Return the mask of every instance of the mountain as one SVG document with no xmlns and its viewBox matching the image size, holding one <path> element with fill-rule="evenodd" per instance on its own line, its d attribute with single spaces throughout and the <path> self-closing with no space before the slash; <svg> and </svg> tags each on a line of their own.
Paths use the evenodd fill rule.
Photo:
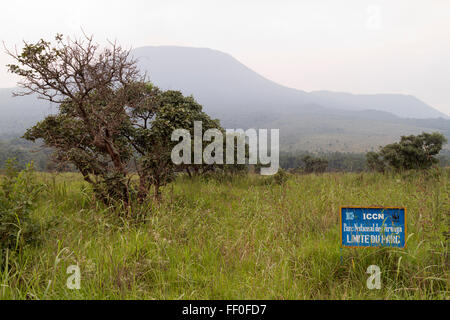
<svg viewBox="0 0 450 320">
<path fill-rule="evenodd" d="M 18 91 L 16 88 L 0 88 L 0 137 L 16 137 L 22 135 L 26 129 L 30 127 L 40 120 L 46 115 L 56 111 L 56 107 L 50 103 L 46 101 L 38 99 L 34 96 L 13 97 L 13 92 Z"/>
<path fill-rule="evenodd" d="M 187 95 L 191 94 L 204 106 L 204 110 L 209 114 L 220 119 L 223 126 L 227 128 L 279 128 L 282 150 L 337 151 L 364 152 L 395 141 L 402 135 L 418 134 L 424 131 L 442 131 L 450 138 L 450 121 L 446 115 L 439 112 L 413 96 L 397 94 L 357 95 L 325 91 L 307 92 L 282 86 L 258 74 L 227 54 L 219 51 L 203 48 L 160 46 L 133 49 L 133 55 L 138 59 L 140 68 L 146 71 L 151 81 L 162 88 L 180 90 Z"/>
<path fill-rule="evenodd" d="M 359 95 L 326 91 L 307 92 L 282 86 L 256 73 L 229 55 L 215 50 L 199 48 L 163 46 L 165 47 L 146 47 L 134 49 L 132 53 L 138 59 L 141 70 L 146 71 L 151 81 L 163 89 L 181 90 L 186 95 L 192 94 L 208 114 L 219 119 L 225 128 L 280 128 L 281 149 L 287 151 L 331 151 L 364 152 L 398 140 L 403 135 L 416 134 L 426 131 L 440 131 L 450 138 L 450 121 L 448 117 L 412 96 L 395 94 Z M 20 136 L 28 128 L 48 114 L 56 111 L 56 107 L 45 101 L 39 100 L 34 96 L 18 97 L 12 98 L 12 89 L 0 89 L 0 138 Z"/>
<path fill-rule="evenodd" d="M 440 118 L 438 117 L 448 118 L 446 115 L 426 104 L 412 95 L 390 94 L 355 95 L 355 94 L 325 91 L 315 91 L 310 94 L 314 96 L 316 102 L 324 106 L 329 106 L 334 108 L 350 110 L 355 110 L 370 109 L 389 112 L 400 117 L 413 118 Z"/>
<path fill-rule="evenodd" d="M 193 94 L 198 101 L 205 106 L 207 112 L 219 115 L 237 111 L 244 113 L 262 112 L 301 113 L 315 113 L 334 109 L 360 111 L 369 109 L 389 112 L 400 117 L 411 118 L 435 118 L 447 116 L 421 101 L 413 96 L 396 94 L 358 95 L 325 91 L 307 92 L 286 87 L 267 79 L 248 68 L 228 54 L 219 51 L 203 48 L 164 46 L 157 47 L 144 47 L 133 50 L 133 55 L 138 58 L 141 69 L 147 71 L 151 81 L 165 89 L 177 89 L 186 94 Z"/>
<path fill-rule="evenodd" d="M 187 95 L 192 94 L 204 107 L 207 112 L 216 115 L 222 115 L 237 111 L 245 113 L 262 112 L 272 112 L 275 107 L 281 111 L 291 112 L 305 109 L 305 104 L 311 103 L 310 95 L 306 92 L 285 87 L 277 84 L 261 76 L 236 60 L 229 55 L 215 50 L 183 47 L 145 47 L 133 50 L 134 56 L 138 58 L 140 68 L 147 71 L 151 81 L 163 88 L 180 90 Z"/>
</svg>

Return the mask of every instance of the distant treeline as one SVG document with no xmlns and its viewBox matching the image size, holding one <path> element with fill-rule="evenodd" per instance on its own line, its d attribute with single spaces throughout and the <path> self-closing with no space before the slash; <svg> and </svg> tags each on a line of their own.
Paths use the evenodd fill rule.
<svg viewBox="0 0 450 320">
<path fill-rule="evenodd" d="M 298 152 L 280 152 L 280 165 L 284 170 L 296 169 L 302 166 L 304 157 L 308 156 L 325 160 L 329 163 L 328 164 L 326 171 L 331 172 L 359 172 L 367 170 L 366 163 L 366 153 L 355 153 L 333 152 L 327 152 L 313 153 L 306 151 L 302 151 Z M 442 167 L 450 167 L 450 150 L 443 150 L 437 157 Z"/>
<path fill-rule="evenodd" d="M 366 158 L 365 154 L 361 153 L 351 153 L 331 152 L 311 153 L 307 151 L 302 151 L 300 152 L 280 152 L 280 166 L 286 170 L 299 168 L 302 164 L 302 159 L 306 156 L 310 156 L 315 158 L 319 158 L 327 161 L 328 165 L 326 171 L 335 171 L 358 172 L 365 170 L 365 166 Z"/>
<path fill-rule="evenodd" d="M 441 167 L 450 167 L 450 150 L 446 149 L 444 150 L 442 150 L 440 154 L 436 157 L 439 159 Z"/>
<path fill-rule="evenodd" d="M 331 172 L 337 171 L 346 172 L 360 172 L 366 170 L 366 153 L 360 153 L 329 152 L 313 153 L 306 151 L 301 151 L 297 152 L 280 152 L 280 165 L 284 170 L 296 169 L 302 166 L 302 160 L 305 156 L 309 156 L 326 160 L 328 164 L 326 171 Z M 3 169 L 4 164 L 7 159 L 14 158 L 17 160 L 19 168 L 23 169 L 27 163 L 34 161 L 34 166 L 37 171 L 54 171 L 56 168 L 50 157 L 52 152 L 50 149 L 44 149 L 37 144 L 20 138 L 8 139 L 0 140 L 0 169 Z M 441 166 L 446 167 L 450 167 L 450 150 L 446 149 L 442 151 L 438 157 Z"/>
<path fill-rule="evenodd" d="M 0 140 L 0 169 L 3 169 L 7 159 L 17 159 L 17 164 L 19 169 L 24 169 L 27 163 L 34 162 L 34 168 L 39 171 L 49 171 L 52 167 L 50 157 L 52 151 L 48 149 L 44 149 L 38 145 L 21 138 L 13 138 L 15 139 Z"/>
</svg>

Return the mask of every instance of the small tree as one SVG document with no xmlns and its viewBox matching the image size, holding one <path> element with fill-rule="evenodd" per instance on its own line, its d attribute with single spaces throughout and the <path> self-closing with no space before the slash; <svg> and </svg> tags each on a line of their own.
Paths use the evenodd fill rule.
<svg viewBox="0 0 450 320">
<path fill-rule="evenodd" d="M 221 130 L 219 121 L 211 119 L 207 114 L 202 111 L 202 106 L 196 102 L 193 97 L 185 97 L 180 91 L 162 91 L 150 84 L 146 84 L 139 92 L 144 93 L 143 97 L 147 96 L 147 101 L 139 101 L 134 105 L 129 105 L 130 123 L 123 129 L 123 134 L 135 149 L 138 156 L 137 167 L 140 177 L 139 194 L 141 198 L 146 196 L 146 190 L 153 186 L 155 191 L 154 195 L 156 199 L 160 199 L 160 187 L 171 181 L 174 176 L 175 171 L 185 169 L 194 168 L 194 170 L 205 169 L 207 165 L 184 165 L 180 167 L 174 165 L 171 158 L 172 149 L 178 143 L 171 140 L 172 132 L 177 129 L 187 129 L 193 137 L 194 131 L 193 125 L 195 121 L 202 121 L 204 130 L 215 128 Z"/>
<path fill-rule="evenodd" d="M 69 39 L 63 40 L 62 34 L 55 37 L 56 44 L 41 39 L 36 44 L 25 43 L 21 53 L 7 51 L 18 63 L 8 65 L 9 71 L 20 76 L 23 80 L 18 84 L 23 90 L 15 95 L 37 94 L 40 99 L 44 99 L 59 104 L 60 112 L 55 116 L 50 116 L 26 133 L 25 138 L 32 140 L 43 138 L 48 146 L 56 148 L 56 160 L 72 162 L 83 175 L 86 181 L 94 183 L 89 175 L 91 173 L 102 179 L 96 183 L 95 188 L 104 199 L 112 195 L 126 201 L 130 198 L 126 181 L 127 165 L 132 152 L 118 132 L 126 119 L 125 107 L 128 102 L 126 92 L 134 83 L 143 79 L 139 74 L 134 60 L 129 57 L 130 52 L 113 43 L 110 48 L 100 50 L 98 45 L 93 42 L 92 37 L 76 40 Z"/>
<path fill-rule="evenodd" d="M 391 144 L 381 147 L 379 152 L 369 152 L 366 156 L 367 165 L 368 169 L 382 172 L 388 169 L 398 170 L 421 169 L 427 169 L 440 162 L 434 157 L 439 154 L 447 140 L 444 135 L 438 132 L 432 133 L 423 133 L 419 135 L 402 136 L 400 142 Z"/>
</svg>

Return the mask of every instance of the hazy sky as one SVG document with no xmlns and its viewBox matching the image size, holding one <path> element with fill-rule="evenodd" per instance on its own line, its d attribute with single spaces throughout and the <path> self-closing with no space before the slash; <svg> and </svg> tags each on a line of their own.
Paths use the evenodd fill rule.
<svg viewBox="0 0 450 320">
<path fill-rule="evenodd" d="M 99 43 L 111 38 L 128 47 L 138 47 L 148 45 L 174 45 L 206 47 L 229 53 L 249 67 L 268 78 L 284 85 L 308 91 L 317 90 L 329 90 L 356 93 L 399 93 L 412 94 L 450 116 L 450 0 L 352 0 L 234 1 L 198 1 L 100 0 L 54 1 L 13 1 L 5 0 L 0 3 L 0 38 L 8 48 L 21 45 L 22 40 L 34 41 L 40 38 L 52 38 L 56 32 L 68 35 L 80 35 L 81 27 L 89 34 L 93 34 Z M 4 65 L 11 62 L 1 49 L 0 56 L 0 87 L 13 87 L 17 79 L 6 72 Z"/>
</svg>

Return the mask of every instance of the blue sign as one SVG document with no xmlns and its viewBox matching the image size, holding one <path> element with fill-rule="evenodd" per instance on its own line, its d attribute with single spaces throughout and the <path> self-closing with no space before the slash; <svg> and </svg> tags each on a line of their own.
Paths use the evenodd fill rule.
<svg viewBox="0 0 450 320">
<path fill-rule="evenodd" d="M 366 208 L 362 207 L 342 207 L 340 215 L 341 225 L 341 245 L 344 247 L 389 247 L 404 248 L 406 245 L 406 235 L 407 231 L 406 218 L 406 208 L 386 208 L 370 207 Z"/>
</svg>

